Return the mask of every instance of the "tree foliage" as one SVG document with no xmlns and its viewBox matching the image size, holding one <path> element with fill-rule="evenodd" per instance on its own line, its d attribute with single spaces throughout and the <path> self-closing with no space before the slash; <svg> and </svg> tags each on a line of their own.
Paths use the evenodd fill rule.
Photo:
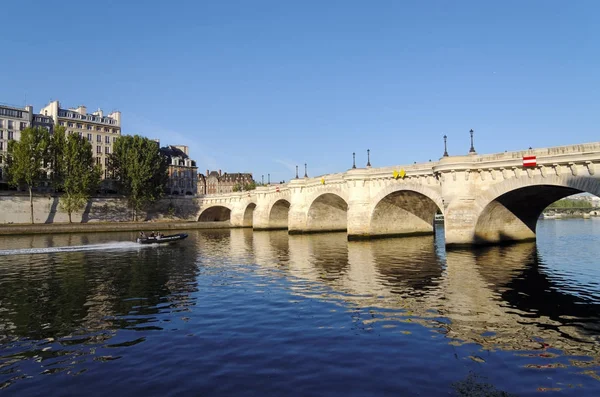
<svg viewBox="0 0 600 397">
<path fill-rule="evenodd" d="M 51 136 L 49 145 L 50 167 L 52 171 L 51 176 L 51 182 L 55 192 L 61 190 L 62 191 L 64 179 L 66 138 L 65 127 L 61 126 L 57 126 Z"/>
<path fill-rule="evenodd" d="M 39 183 L 40 179 L 45 179 L 46 167 L 49 157 L 50 137 L 49 133 L 45 128 L 39 127 L 32 127 L 21 130 L 21 137 L 19 141 L 11 140 L 8 146 L 8 167 L 7 171 L 9 183 L 15 187 L 25 183 L 29 191 L 30 201 L 31 223 L 34 223 L 32 190 L 36 183 Z"/>
<path fill-rule="evenodd" d="M 251 181 L 251 182 L 243 184 L 237 183 L 232 187 L 232 191 L 235 192 L 244 191 L 255 190 L 257 185 L 255 181 Z"/>
<path fill-rule="evenodd" d="M 567 199 L 562 199 L 555 202 L 549 205 L 548 208 L 589 208 L 594 207 L 590 201 L 578 199 L 571 199 L 565 198 Z"/>
<path fill-rule="evenodd" d="M 113 145 L 113 152 L 109 158 L 109 171 L 113 173 L 119 192 L 127 197 L 129 204 L 133 211 L 133 219 L 137 221 L 137 213 L 147 205 L 162 197 L 168 177 L 167 173 L 168 163 L 166 158 L 159 153 L 159 144 L 149 139 L 137 135 L 133 136 L 119 136 Z"/>
<path fill-rule="evenodd" d="M 70 223 L 72 213 L 82 208 L 89 199 L 90 195 L 94 192 L 100 183 L 101 171 L 100 166 L 95 164 L 91 143 L 82 137 L 76 134 L 70 134 L 64 142 L 61 150 L 64 155 L 59 163 L 62 168 L 54 169 L 55 173 L 59 172 L 64 193 L 61 199 L 61 206 L 68 214 Z"/>
</svg>

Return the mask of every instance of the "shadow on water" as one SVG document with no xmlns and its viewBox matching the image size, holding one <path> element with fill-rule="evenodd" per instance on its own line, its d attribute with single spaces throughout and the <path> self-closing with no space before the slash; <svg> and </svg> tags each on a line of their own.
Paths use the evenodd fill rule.
<svg viewBox="0 0 600 397">
<path fill-rule="evenodd" d="M 81 333 L 108 332 L 118 329 L 132 329 L 143 323 L 153 323 L 151 318 L 137 320 L 136 324 L 131 324 L 121 318 L 133 314 L 155 315 L 160 312 L 159 306 L 171 294 L 181 294 L 179 299 L 194 291 L 194 283 L 197 270 L 195 263 L 197 252 L 194 245 L 190 244 L 184 248 L 172 246 L 167 247 L 135 248 L 127 250 L 99 251 L 65 252 L 59 254 L 21 255 L 0 267 L 0 279 L 5 279 L 0 290 L 0 301 L 6 310 L 0 317 L 0 342 L 14 341 L 23 338 L 34 340 L 69 338 Z M 98 242 L 89 235 L 61 235 L 53 237 L 44 236 L 47 246 L 84 246 L 91 242 Z M 106 339 L 105 335 L 97 337 Z"/>
</svg>

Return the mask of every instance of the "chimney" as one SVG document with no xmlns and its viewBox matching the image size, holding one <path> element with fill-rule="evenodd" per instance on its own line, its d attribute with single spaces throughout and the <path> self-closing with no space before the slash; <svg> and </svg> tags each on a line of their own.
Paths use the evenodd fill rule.
<svg viewBox="0 0 600 397">
<path fill-rule="evenodd" d="M 223 175 L 222 174 L 221 169 L 219 169 L 219 176 Z"/>
<path fill-rule="evenodd" d="M 79 105 L 75 111 L 81 115 L 85 115 L 87 112 L 87 108 L 83 105 Z"/>
<path fill-rule="evenodd" d="M 207 168 L 206 173 L 206 177 L 210 176 L 209 175 L 209 171 Z"/>
</svg>

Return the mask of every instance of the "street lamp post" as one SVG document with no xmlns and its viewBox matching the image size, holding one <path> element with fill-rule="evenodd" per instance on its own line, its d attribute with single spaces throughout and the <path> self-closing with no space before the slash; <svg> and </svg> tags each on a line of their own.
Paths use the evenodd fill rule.
<svg viewBox="0 0 600 397">
<path fill-rule="evenodd" d="M 353 164 L 352 168 L 355 169 L 356 169 L 355 160 L 355 152 L 353 152 Z"/>
<path fill-rule="evenodd" d="M 476 153 L 474 146 L 473 137 L 474 132 L 472 128 L 470 131 L 471 146 L 469 152 L 470 153 Z"/>
<path fill-rule="evenodd" d="M 367 149 L 368 161 L 366 166 L 369 167 L 371 167 L 370 158 L 370 149 Z"/>
<path fill-rule="evenodd" d="M 448 157 L 449 155 L 447 151 L 447 136 L 445 135 L 443 136 L 444 142 L 444 152 L 443 157 Z"/>
<path fill-rule="evenodd" d="M 308 178 L 307 171 L 307 165 L 305 162 L 304 167 L 305 165 L 305 171 L 304 178 Z"/>
<path fill-rule="evenodd" d="M 298 165 L 296 165 L 296 174 L 295 178 L 298 179 L 299 178 L 298 173 Z"/>
</svg>

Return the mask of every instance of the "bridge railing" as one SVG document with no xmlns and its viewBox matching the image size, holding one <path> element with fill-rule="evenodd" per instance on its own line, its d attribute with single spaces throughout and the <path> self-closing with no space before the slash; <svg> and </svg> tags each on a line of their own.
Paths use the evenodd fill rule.
<svg viewBox="0 0 600 397">
<path fill-rule="evenodd" d="M 502 160 L 521 159 L 525 156 L 531 156 L 533 155 L 539 158 L 547 157 L 551 157 L 576 154 L 577 155 L 600 152 L 600 142 L 592 142 L 583 144 L 559 146 L 554 147 L 507 152 L 494 154 L 480 155 L 476 157 L 476 162 L 482 162 Z"/>
</svg>

